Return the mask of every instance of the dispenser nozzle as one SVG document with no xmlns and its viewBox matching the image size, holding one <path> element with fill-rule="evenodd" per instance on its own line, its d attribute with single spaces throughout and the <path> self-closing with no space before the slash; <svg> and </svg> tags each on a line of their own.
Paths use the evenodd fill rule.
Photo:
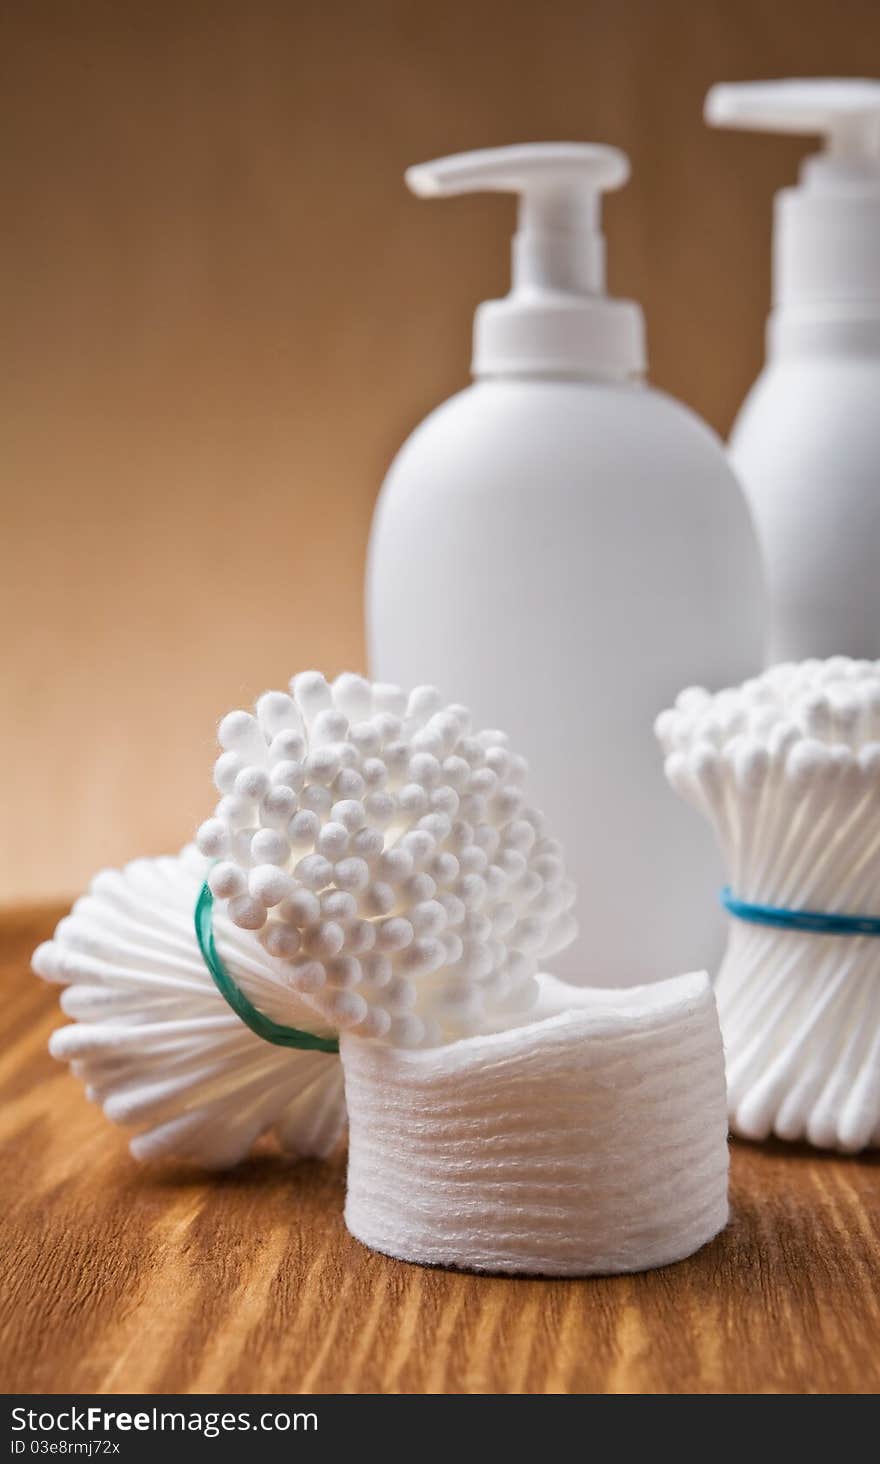
<svg viewBox="0 0 880 1464">
<path fill-rule="evenodd" d="M 575 189 L 593 194 L 622 186 L 629 178 L 630 170 L 627 156 L 617 149 L 603 145 L 582 143 L 549 143 L 520 145 L 465 152 L 410 167 L 405 174 L 407 185 L 419 197 L 445 196 L 480 191 L 514 192 L 523 194 L 557 192 Z"/>
<path fill-rule="evenodd" d="M 600 229 L 600 192 L 619 187 L 629 179 L 629 161 L 618 149 L 595 144 L 565 143 L 539 143 L 473 151 L 443 158 L 409 168 L 404 176 L 411 191 L 421 197 L 442 197 L 485 191 L 519 194 L 518 230 L 514 240 L 512 264 L 513 290 L 530 286 L 579 294 L 599 294 L 604 288 L 604 241 Z"/>
<path fill-rule="evenodd" d="M 880 163 L 880 82 L 869 79 L 808 78 L 766 82 L 722 83 L 711 87 L 705 102 L 704 119 L 713 126 L 793 134 L 817 134 L 825 138 L 829 155 L 842 161 Z"/>
</svg>

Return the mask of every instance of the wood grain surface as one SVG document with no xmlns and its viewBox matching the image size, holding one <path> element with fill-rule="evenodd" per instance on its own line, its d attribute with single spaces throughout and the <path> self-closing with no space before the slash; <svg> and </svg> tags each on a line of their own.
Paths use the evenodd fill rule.
<svg viewBox="0 0 880 1464">
<path fill-rule="evenodd" d="M 12 1392 L 617 1393 L 870 1393 L 880 1390 L 880 1169 L 877 1156 L 854 1161 L 793 1148 L 733 1146 L 733 1219 L 724 1234 L 689 1261 L 645 1275 L 569 1282 L 492 1278 L 423 1269 L 373 1255 L 352 1239 L 343 1226 L 344 1162 L 292 1164 L 267 1151 L 227 1176 L 209 1178 L 176 1168 L 139 1168 L 128 1156 L 123 1136 L 87 1102 L 78 1083 L 46 1054 L 46 1036 L 59 1021 L 55 992 L 29 975 L 29 951 L 51 932 L 59 911 L 45 908 L 8 913 L 0 925 L 5 1046 L 0 1065 L 0 1127 L 2 1131 L 2 1389 Z"/>
</svg>

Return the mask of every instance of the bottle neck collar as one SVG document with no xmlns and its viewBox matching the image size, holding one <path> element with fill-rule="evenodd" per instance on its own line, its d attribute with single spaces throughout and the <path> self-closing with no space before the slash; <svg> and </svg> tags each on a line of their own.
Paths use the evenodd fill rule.
<svg viewBox="0 0 880 1464">
<path fill-rule="evenodd" d="M 617 381 L 639 379 L 646 371 L 644 319 L 641 309 L 633 302 L 600 296 L 588 297 L 553 292 L 520 290 L 502 300 L 485 302 L 475 313 L 472 371 L 475 378 L 509 376 L 576 377 Z"/>
</svg>

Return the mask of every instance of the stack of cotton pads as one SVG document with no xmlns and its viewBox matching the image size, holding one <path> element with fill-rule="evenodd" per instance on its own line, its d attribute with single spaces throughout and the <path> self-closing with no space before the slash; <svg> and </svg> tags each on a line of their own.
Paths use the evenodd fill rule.
<svg viewBox="0 0 880 1464">
<path fill-rule="evenodd" d="M 499 731 L 472 731 L 468 712 L 422 687 L 410 695 L 345 674 L 331 685 L 313 671 L 222 720 L 215 780 L 222 797 L 192 846 L 176 858 L 134 861 L 121 871 L 104 871 L 33 959 L 38 974 L 67 986 L 61 1005 L 75 1023 L 53 1035 L 52 1051 L 69 1062 L 111 1119 L 135 1128 L 132 1150 L 140 1159 L 178 1157 L 215 1166 L 233 1164 L 268 1132 L 291 1154 L 328 1154 L 345 1126 L 344 1080 L 351 1127 L 348 1223 L 366 1243 L 400 1257 L 469 1267 L 563 1275 L 644 1268 L 680 1258 L 717 1233 L 727 1214 L 726 1124 L 720 1032 L 706 976 L 687 977 L 625 992 L 588 992 L 561 985 L 539 967 L 576 934 L 562 851 L 525 795 L 526 766 Z"/>
<path fill-rule="evenodd" d="M 499 1272 L 569 1276 L 642 1270 L 682 1259 L 711 1239 L 726 1224 L 728 1163 L 723 1056 L 717 1015 L 708 980 L 704 972 L 625 990 L 577 989 L 544 976 L 536 1021 L 425 1052 L 405 1052 L 342 1039 L 351 1129 L 346 1221 L 353 1234 L 370 1246 L 400 1259 Z"/>
<path fill-rule="evenodd" d="M 780 665 L 738 687 L 712 696 L 700 689 L 687 690 L 658 720 L 657 731 L 666 756 L 666 773 L 673 787 L 711 821 L 729 869 L 730 938 L 715 988 L 727 1055 L 730 1122 L 737 1133 L 754 1139 L 775 1135 L 849 1151 L 880 1143 L 880 663 L 835 659 Z"/>
</svg>

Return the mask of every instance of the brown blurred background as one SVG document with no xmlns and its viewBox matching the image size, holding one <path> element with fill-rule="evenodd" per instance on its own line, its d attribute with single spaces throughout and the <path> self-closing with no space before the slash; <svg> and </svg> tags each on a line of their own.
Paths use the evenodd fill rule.
<svg viewBox="0 0 880 1464">
<path fill-rule="evenodd" d="M 584 139 L 615 142 L 632 155 L 633 182 L 606 206 L 611 288 L 645 304 L 652 378 L 725 430 L 760 364 L 768 291 L 771 194 L 794 177 L 803 142 L 709 132 L 700 121 L 704 93 L 713 80 L 878 71 L 880 16 L 877 0 L 473 0 L 466 3 L 134 0 L 7 4 L 0 20 L 0 222 L 4 376 L 2 394 L 3 820 L 0 899 L 74 892 L 98 865 L 178 847 L 210 809 L 214 721 L 309 664 L 330 672 L 363 666 L 361 574 L 372 505 L 386 466 L 405 434 L 428 410 L 467 381 L 472 308 L 506 289 L 514 204 L 491 196 L 431 204 L 411 199 L 401 181 L 405 166 L 449 151 L 525 140 Z"/>
</svg>

